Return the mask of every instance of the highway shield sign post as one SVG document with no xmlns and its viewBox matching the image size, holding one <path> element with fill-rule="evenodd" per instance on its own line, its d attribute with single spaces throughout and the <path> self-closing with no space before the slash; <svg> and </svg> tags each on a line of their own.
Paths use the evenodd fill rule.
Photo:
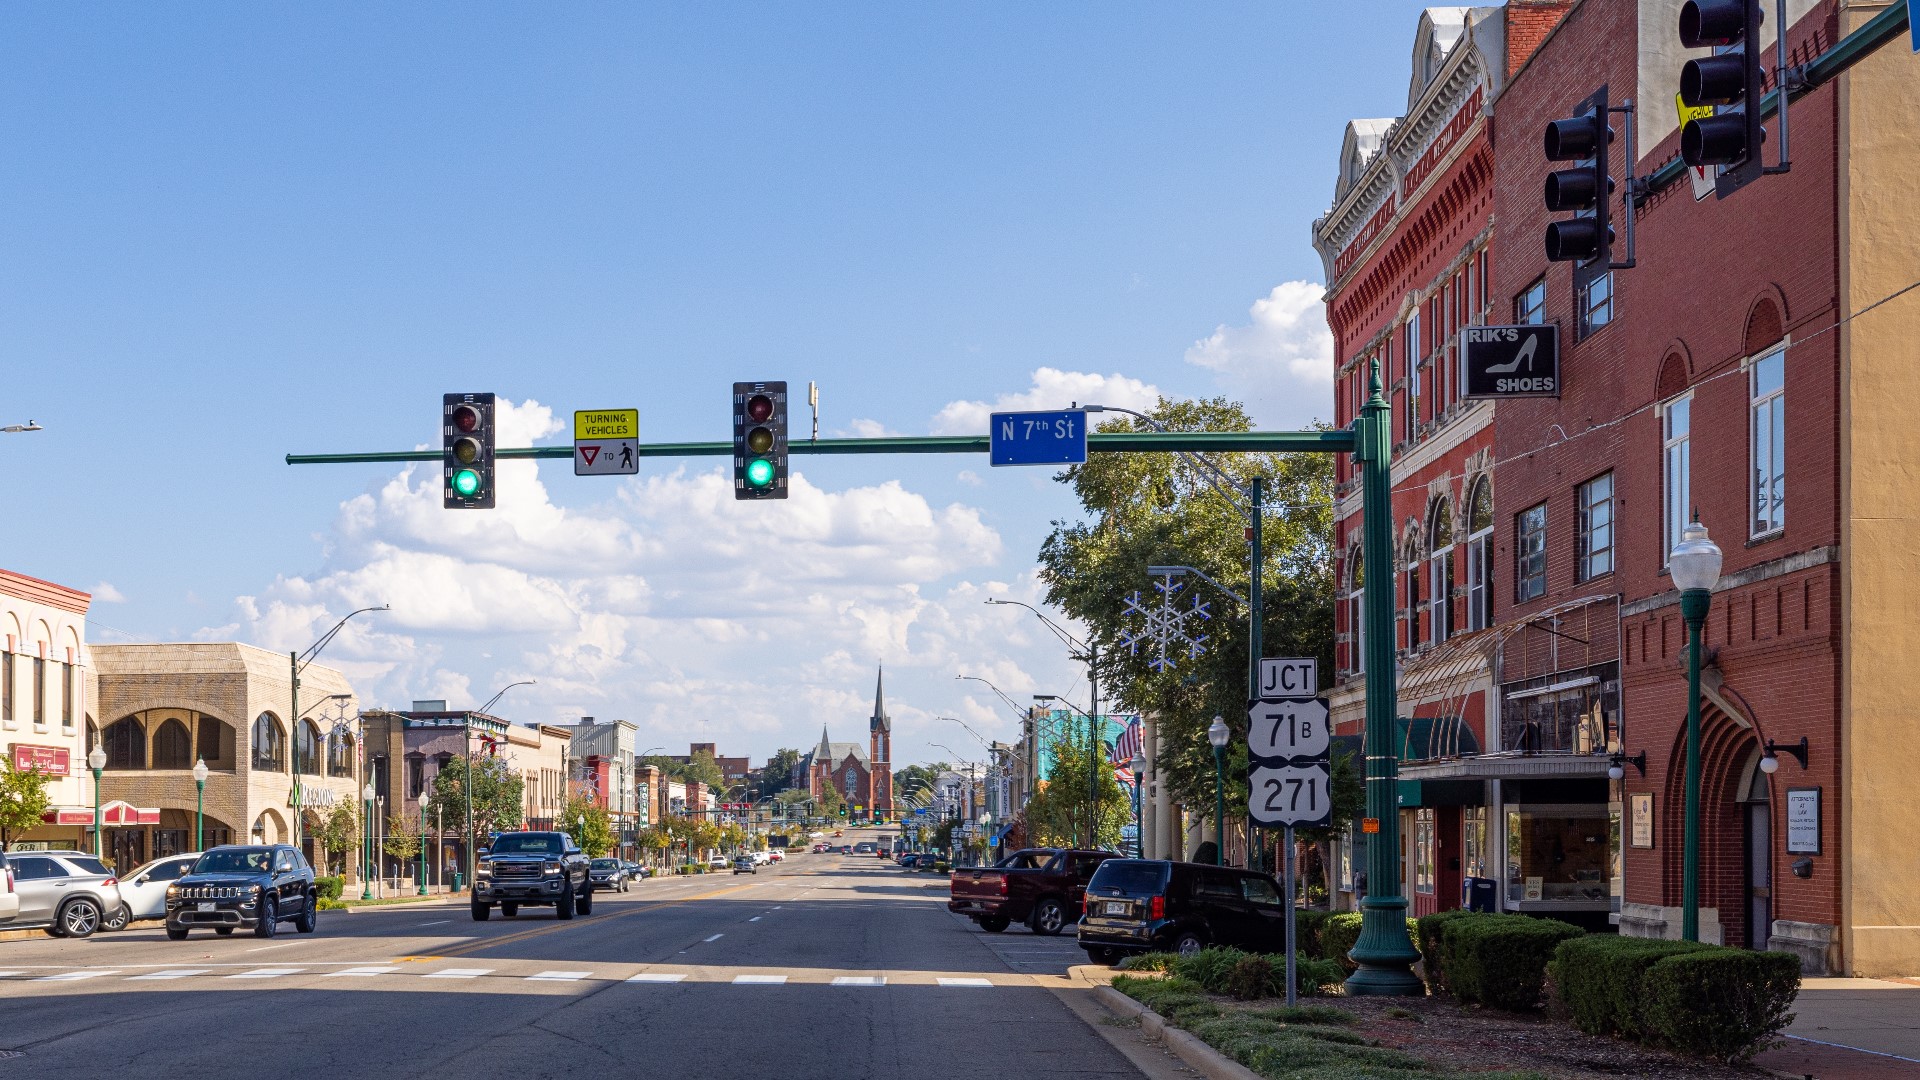
<svg viewBox="0 0 1920 1080">
<path fill-rule="evenodd" d="M 576 475 L 637 475 L 639 458 L 637 409 L 579 411 L 574 412 L 575 439 L 574 470 Z"/>
<path fill-rule="evenodd" d="M 1307 657 L 1261 658 L 1259 665 L 1259 697 L 1248 703 L 1249 817 L 1256 825 L 1283 828 L 1283 878 L 1287 1005 L 1296 1003 L 1295 850 L 1294 827 L 1327 825 L 1331 815 L 1330 706 L 1318 696 L 1317 659 Z"/>
<path fill-rule="evenodd" d="M 1088 459 L 1088 446 L 1086 416 L 1080 409 L 1048 412 L 991 413 L 990 436 L 990 462 L 991 466 L 1085 464 Z"/>
</svg>

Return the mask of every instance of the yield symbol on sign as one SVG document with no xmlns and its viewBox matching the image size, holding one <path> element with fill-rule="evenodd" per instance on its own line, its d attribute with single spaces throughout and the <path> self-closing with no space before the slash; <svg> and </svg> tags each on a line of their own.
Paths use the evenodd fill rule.
<svg viewBox="0 0 1920 1080">
<path fill-rule="evenodd" d="M 579 448 L 581 453 L 585 460 L 586 464 L 591 465 L 593 464 L 597 455 L 601 448 L 599 445 L 584 445 Z"/>
</svg>

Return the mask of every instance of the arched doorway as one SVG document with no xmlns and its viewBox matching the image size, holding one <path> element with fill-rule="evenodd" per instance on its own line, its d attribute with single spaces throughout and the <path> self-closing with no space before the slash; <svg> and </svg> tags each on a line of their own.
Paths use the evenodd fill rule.
<svg viewBox="0 0 1920 1080">
<path fill-rule="evenodd" d="M 1758 802 L 1754 797 L 1760 744 L 1751 726 L 1704 701 L 1701 710 L 1699 906 L 1702 941 L 1741 947 L 1757 940 L 1763 949 L 1770 929 L 1771 829 L 1764 774 L 1759 774 Z M 1683 901 L 1684 768 L 1686 744 L 1684 722 L 1677 726 L 1664 798 L 1673 838 L 1663 860 L 1665 903 L 1678 907 Z"/>
<path fill-rule="evenodd" d="M 1768 948 L 1772 919 L 1771 888 L 1772 851 L 1770 788 L 1767 775 L 1758 767 L 1759 758 L 1756 754 L 1748 766 L 1748 775 L 1737 801 L 1743 820 L 1743 886 L 1745 899 L 1746 947 L 1763 951 Z"/>
</svg>

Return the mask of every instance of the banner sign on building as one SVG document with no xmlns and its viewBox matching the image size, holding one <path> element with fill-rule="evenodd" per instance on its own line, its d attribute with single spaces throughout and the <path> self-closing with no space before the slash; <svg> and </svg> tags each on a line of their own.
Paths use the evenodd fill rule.
<svg viewBox="0 0 1920 1080">
<path fill-rule="evenodd" d="M 71 774 L 71 755 L 68 748 L 15 744 L 13 748 L 12 761 L 14 770 L 24 771 L 37 769 L 41 773 L 48 776 L 66 776 Z"/>
<path fill-rule="evenodd" d="M 1560 397 L 1560 379 L 1557 326 L 1545 324 L 1505 326 L 1469 326 L 1460 331 L 1462 394 L 1464 398 Z"/>
</svg>

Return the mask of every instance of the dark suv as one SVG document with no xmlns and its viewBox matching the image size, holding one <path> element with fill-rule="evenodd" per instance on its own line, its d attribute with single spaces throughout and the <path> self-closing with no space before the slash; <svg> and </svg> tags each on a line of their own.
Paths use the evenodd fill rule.
<svg viewBox="0 0 1920 1080">
<path fill-rule="evenodd" d="M 315 932 L 318 900 L 314 872 L 298 850 L 288 845 L 224 845 L 212 849 L 200 856 L 188 873 L 166 888 L 165 929 L 170 940 L 184 940 L 193 927 L 210 927 L 224 937 L 239 928 L 251 929 L 258 937 L 274 937 L 279 921 L 292 920 L 300 933 Z"/>
<path fill-rule="evenodd" d="M 590 860 L 565 832 L 546 831 L 538 832 L 505 832 L 497 835 L 477 866 L 470 910 L 474 921 L 486 921 L 496 903 L 504 915 L 511 917 L 523 906 L 553 906 L 560 920 L 591 913 L 594 885 L 590 877 Z"/>
<path fill-rule="evenodd" d="M 1128 954 L 1164 950 L 1188 955 L 1215 944 L 1259 952 L 1283 951 L 1285 910 L 1277 883 L 1270 874 L 1234 868 L 1157 860 L 1111 859 L 1101 863 L 1087 887 L 1077 939 L 1094 963 L 1110 963 Z"/>
</svg>

